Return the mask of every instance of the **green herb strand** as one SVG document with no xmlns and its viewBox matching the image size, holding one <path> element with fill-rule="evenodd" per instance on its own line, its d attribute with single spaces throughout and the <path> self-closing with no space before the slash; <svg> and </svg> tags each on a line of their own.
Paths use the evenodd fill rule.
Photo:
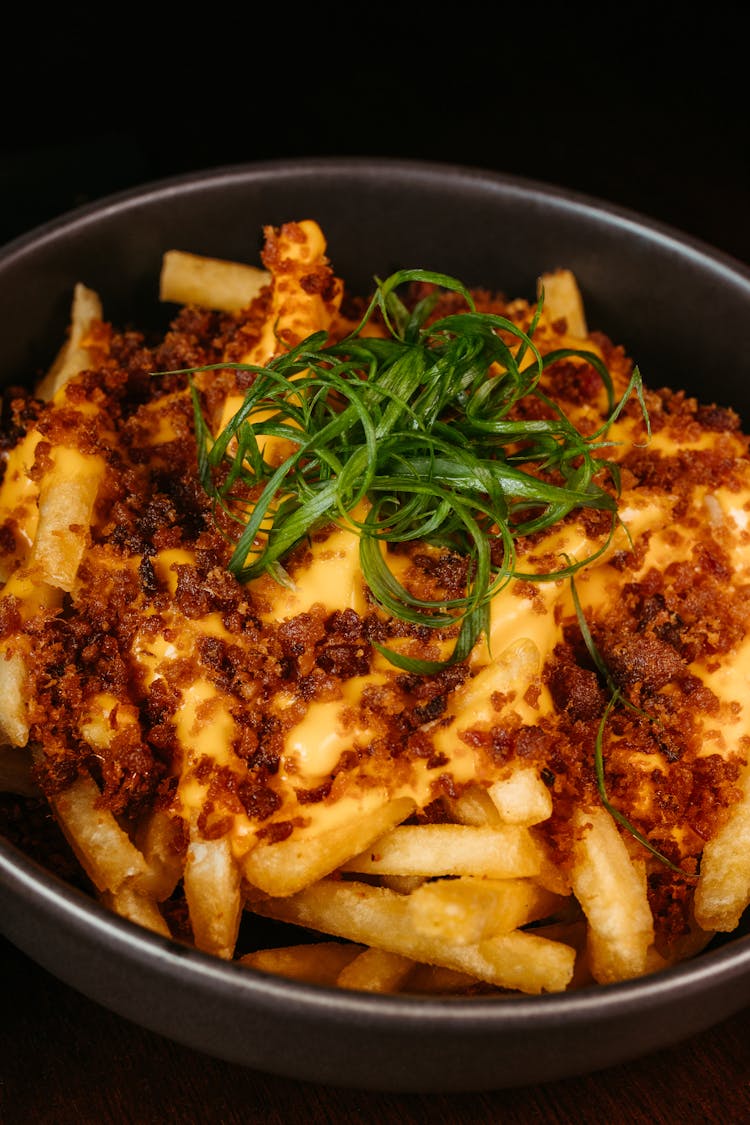
<svg viewBox="0 0 750 1125">
<path fill-rule="evenodd" d="M 616 467 L 603 456 L 608 428 L 633 391 L 643 403 L 637 369 L 624 398 L 615 405 L 611 378 L 600 358 L 588 350 L 561 349 L 543 356 L 532 338 L 543 307 L 539 298 L 528 333 L 504 316 L 476 311 L 470 292 L 461 282 L 444 274 L 409 269 L 380 282 L 356 331 L 337 343 L 318 332 L 265 365 L 231 365 L 254 376 L 241 407 L 218 435 L 211 435 L 192 376 L 198 371 L 227 369 L 227 363 L 188 370 L 195 417 L 200 479 L 213 503 L 241 526 L 228 567 L 243 582 L 267 573 L 278 576 L 284 557 L 314 529 L 331 522 L 352 528 L 360 537 L 360 567 L 375 602 L 394 617 L 438 629 L 458 627 L 458 638 L 447 663 L 463 659 L 485 629 L 488 601 L 512 578 L 555 580 L 571 575 L 605 550 L 608 544 L 550 574 L 521 574 L 516 567 L 516 540 L 552 527 L 577 509 L 599 509 L 611 514 L 610 540 L 617 525 L 617 498 L 596 479 L 603 473 L 617 484 Z M 468 557 L 465 596 L 432 603 L 415 598 L 395 579 L 379 546 L 418 540 Z M 594 436 L 584 437 L 538 386 L 549 364 L 568 356 L 586 360 L 599 374 L 607 394 L 609 416 Z M 439 289 L 456 291 L 466 299 L 467 310 L 430 321 Z M 426 282 L 437 290 L 410 310 L 395 291 L 412 282 Z M 525 422 L 513 414 L 519 402 L 529 396 L 538 398 L 553 417 Z M 280 466 L 272 466 L 263 457 L 263 441 L 268 438 L 285 440 L 292 450 Z M 428 671 L 446 665 L 388 654 L 399 667 Z M 363 336 L 363 329 L 378 310 L 389 336 Z M 366 500 L 368 516 L 357 521 L 355 511 Z"/>
</svg>

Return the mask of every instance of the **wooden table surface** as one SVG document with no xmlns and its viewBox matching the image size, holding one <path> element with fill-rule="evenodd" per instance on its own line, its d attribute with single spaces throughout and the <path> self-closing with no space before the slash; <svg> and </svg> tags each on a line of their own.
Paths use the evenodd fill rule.
<svg viewBox="0 0 750 1125">
<path fill-rule="evenodd" d="M 623 1125 L 661 1125 L 665 1123 L 741 1125 L 750 1121 L 750 1011 L 744 1011 L 712 1029 L 657 1054 L 594 1074 L 531 1087 L 469 1094 L 395 1094 L 326 1087 L 274 1077 L 208 1057 L 131 1024 L 60 983 L 9 944 L 0 941 L 0 987 L 2 1023 L 0 1027 L 0 1122 L 4 1125 L 250 1125 L 315 1125 L 319 1122 L 463 1124 L 483 1122 L 522 1125 L 535 1122 Z"/>
</svg>

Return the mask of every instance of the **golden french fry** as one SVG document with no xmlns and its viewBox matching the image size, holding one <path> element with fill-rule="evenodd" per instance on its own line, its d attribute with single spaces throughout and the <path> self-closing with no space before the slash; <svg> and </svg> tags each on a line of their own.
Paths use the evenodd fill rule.
<svg viewBox="0 0 750 1125">
<path fill-rule="evenodd" d="M 574 891 L 588 921 L 588 937 L 592 971 L 596 980 L 602 983 L 638 977 L 647 971 L 648 953 L 654 939 L 653 919 L 647 897 L 645 870 L 634 863 L 612 817 L 604 808 L 595 808 L 588 811 L 577 810 L 573 818 L 578 833 L 572 878 Z"/>
<path fill-rule="evenodd" d="M 105 471 L 105 463 L 102 457 L 82 453 L 76 449 L 57 447 L 53 453 L 53 466 L 42 480 L 38 502 L 39 514 L 37 530 L 30 554 L 29 567 L 39 580 L 66 591 L 72 590 L 79 565 L 89 541 L 94 507 L 100 483 Z"/>
<path fill-rule="evenodd" d="M 574 971 L 568 986 L 568 990 L 573 990 L 595 983 L 591 970 L 589 951 L 587 943 L 587 925 L 585 917 L 572 918 L 574 919 L 554 922 L 544 922 L 534 927 L 532 932 L 537 936 L 556 942 L 560 942 L 570 946 L 575 952 L 576 957 Z"/>
<path fill-rule="evenodd" d="M 730 812 L 726 821 L 713 838 L 706 843 L 702 856 L 700 874 L 695 893 L 694 908 L 695 919 L 701 930 L 727 932 L 736 928 L 745 909 L 750 902 L 750 770 L 746 770 L 742 780 L 742 797 Z"/>
<path fill-rule="evenodd" d="M 508 932 L 551 914 L 566 902 L 529 879 L 484 879 L 468 877 L 426 882 L 408 897 L 410 917 L 416 930 L 459 944 L 470 944 L 478 942 L 489 935 Z"/>
<path fill-rule="evenodd" d="M 549 789 L 544 783 L 536 769 L 530 767 L 516 768 L 507 776 L 493 783 L 488 790 L 488 795 L 496 808 L 502 823 L 530 826 L 546 820 L 551 816 L 553 809 L 552 797 Z"/>
<path fill-rule="evenodd" d="M 143 856 L 109 810 L 101 807 L 99 788 L 89 775 L 81 775 L 74 782 L 49 799 L 56 818 L 71 847 L 94 885 L 101 892 L 118 892 L 127 882 L 136 887 L 138 880 L 149 873 Z"/>
<path fill-rule="evenodd" d="M 421 876 L 381 875 L 378 879 L 379 884 L 401 894 L 410 894 L 425 883 L 425 878 Z"/>
<path fill-rule="evenodd" d="M 567 327 L 567 333 L 572 336 L 583 338 L 588 335 L 584 304 L 575 274 L 571 270 L 563 268 L 541 274 L 537 283 L 537 294 L 544 292 L 545 309 L 550 321 L 565 319 Z"/>
<path fill-rule="evenodd" d="M 57 393 L 71 378 L 91 365 L 93 359 L 85 341 L 93 322 L 102 320 L 103 312 L 100 298 L 97 293 L 81 283 L 77 283 L 74 288 L 68 337 L 51 367 L 36 389 L 37 396 L 47 401 L 51 400 Z"/>
<path fill-rule="evenodd" d="M 238 959 L 241 964 L 261 971 L 311 983 L 334 986 L 342 970 L 364 951 L 364 946 L 353 943 L 319 941 L 304 944 L 264 949 L 248 953 Z"/>
<path fill-rule="evenodd" d="M 341 937 L 418 961 L 446 967 L 501 987 L 533 993 L 564 990 L 573 973 L 576 951 L 562 943 L 550 942 L 521 931 L 491 939 L 478 945 L 458 945 L 415 931 L 409 916 L 408 897 L 365 883 L 325 879 L 286 899 L 267 899 L 254 904 L 254 909 L 263 915 Z"/>
<path fill-rule="evenodd" d="M 444 875 L 471 875 L 500 879 L 519 877 L 532 877 L 538 873 L 541 863 L 540 852 L 534 839 L 526 828 L 519 826 L 482 827 L 438 823 L 419 825 L 402 825 L 377 840 L 366 850 L 341 865 L 342 870 L 370 874 L 433 876 Z"/>
<path fill-rule="evenodd" d="M 269 308 L 259 339 L 243 357 L 243 362 L 265 364 L 272 356 L 319 330 L 328 330 L 339 309 L 343 294 L 343 284 L 334 274 L 326 257 L 327 243 L 321 227 L 310 219 L 285 224 L 269 233 L 270 241 L 265 248 L 270 249 L 272 282 Z M 316 275 L 317 283 L 310 285 L 311 275 Z"/>
<path fill-rule="evenodd" d="M 139 882 L 140 887 L 147 889 L 157 902 L 166 900 L 173 892 L 183 874 L 184 858 L 178 844 L 177 834 L 180 827 L 169 813 L 157 808 L 150 812 L 135 834 L 135 841 L 142 853 L 149 872 Z"/>
<path fill-rule="evenodd" d="M 0 745 L 4 743 L 19 747 L 25 746 L 29 738 L 28 701 L 31 694 L 28 667 L 31 645 L 29 637 L 16 632 L 0 641 Z M 43 608 L 56 609 L 62 598 L 61 592 L 43 582 L 34 581 L 26 570 L 18 569 L 9 576 L 0 593 L 0 599 L 11 598 L 23 622 Z"/>
<path fill-rule="evenodd" d="M 507 623 L 502 619 L 502 610 L 496 610 L 491 616 L 489 643 L 493 651 L 499 650 L 498 655 L 489 663 L 480 668 L 474 676 L 466 681 L 452 694 L 452 709 L 462 718 L 470 717 L 473 724 L 491 725 L 496 717 L 492 701 L 494 694 L 515 692 L 522 695 L 538 676 L 541 665 L 541 653 L 539 647 L 531 638 L 521 637 L 507 644 Z M 438 736 L 438 746 L 443 738 L 449 743 L 453 736 L 449 728 Z"/>
<path fill-rule="evenodd" d="M 168 898 L 181 878 L 184 858 L 178 845 L 178 830 L 182 826 L 163 809 L 155 808 L 150 810 L 133 834 L 134 842 L 143 855 L 147 871 L 139 880 L 139 892 L 152 896 L 158 902 Z M 105 755 L 110 750 L 116 737 L 129 730 L 140 737 L 140 726 L 138 709 L 107 692 L 98 692 L 87 701 L 79 728 L 82 738 L 92 747 Z"/>
<path fill-rule="evenodd" d="M 195 305 L 220 311 L 235 312 L 247 307 L 269 283 L 270 277 L 268 272 L 257 267 L 171 249 L 163 255 L 160 277 L 160 301 L 187 305 Z"/>
<path fill-rule="evenodd" d="M 504 988 L 534 994 L 567 990 L 573 978 L 576 958 L 575 950 L 565 943 L 548 939 L 529 931 L 518 930 L 505 934 L 500 934 L 484 940 L 478 945 L 479 953 L 497 967 L 494 983 Z"/>
<path fill-rule="evenodd" d="M 452 820 L 459 824 L 478 826 L 487 826 L 498 825 L 500 821 L 498 810 L 487 790 L 478 786 L 471 786 L 454 798 L 447 797 L 443 799 Z"/>
<path fill-rule="evenodd" d="M 230 840 L 227 836 L 206 840 L 194 832 L 191 836 L 184 868 L 183 882 L 195 944 L 198 949 L 225 959 L 231 959 L 234 953 L 243 905 L 241 893 L 241 871 L 232 853 Z"/>
<path fill-rule="evenodd" d="M 535 881 L 549 891 L 561 897 L 565 897 L 573 894 L 573 889 L 570 870 L 568 865 L 561 864 L 552 849 L 548 840 L 542 835 L 537 826 L 531 826 L 529 830 L 536 842 L 540 856 L 540 867 L 535 877 Z"/>
<path fill-rule="evenodd" d="M 329 874 L 410 814 L 415 806 L 410 798 L 383 802 L 371 811 L 308 839 L 296 835 L 274 844 L 260 844 L 244 860 L 244 874 L 247 881 L 270 895 L 279 897 L 292 894 L 313 882 Z"/>
<path fill-rule="evenodd" d="M 408 957 L 374 948 L 368 948 L 359 954 L 343 968 L 336 979 L 336 983 L 339 987 L 351 990 L 385 993 L 398 992 L 408 977 L 415 963 Z"/>
<path fill-rule="evenodd" d="M 26 638 L 20 638 L 16 641 L 6 642 L 0 646 L 0 743 L 16 747 L 25 747 L 29 737 L 27 675 L 27 666 L 25 650 L 28 646 L 23 643 Z"/>
<path fill-rule="evenodd" d="M 100 900 L 104 906 L 123 917 L 166 938 L 171 936 L 169 928 L 154 899 L 142 894 L 129 885 L 125 884 L 115 892 L 105 891 L 100 896 Z"/>
</svg>

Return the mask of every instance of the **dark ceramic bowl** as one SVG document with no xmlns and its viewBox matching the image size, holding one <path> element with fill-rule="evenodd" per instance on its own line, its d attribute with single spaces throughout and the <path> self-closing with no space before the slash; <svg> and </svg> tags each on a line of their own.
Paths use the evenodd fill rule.
<svg viewBox="0 0 750 1125">
<path fill-rule="evenodd" d="M 405 265 L 451 272 L 466 282 L 533 298 L 537 274 L 564 265 L 574 269 L 584 293 L 589 323 L 626 346 L 650 385 L 672 384 L 750 415 L 750 353 L 745 340 L 750 308 L 750 271 L 726 256 L 653 222 L 586 198 L 496 174 L 447 166 L 347 159 L 249 165 L 179 178 L 108 198 L 34 231 L 0 252 L 0 375 L 5 381 L 31 379 L 54 355 L 66 325 L 72 286 L 79 279 L 102 294 L 108 320 L 159 326 L 167 315 L 157 299 L 161 254 L 170 247 L 255 262 L 263 224 L 313 217 L 322 224 L 336 271 L 364 294 L 374 277 Z M 639 981 L 587 988 L 572 994 L 499 999 L 445 1000 L 353 994 L 276 979 L 187 950 L 116 918 L 0 841 L 0 928 L 12 942 L 66 983 L 131 1021 L 214 1056 L 277 1074 L 334 1085 L 396 1091 L 475 1091 L 548 1081 L 607 1067 L 676 1043 L 730 1016 L 750 1002 L 750 941 L 744 929 L 690 962 Z"/>
</svg>

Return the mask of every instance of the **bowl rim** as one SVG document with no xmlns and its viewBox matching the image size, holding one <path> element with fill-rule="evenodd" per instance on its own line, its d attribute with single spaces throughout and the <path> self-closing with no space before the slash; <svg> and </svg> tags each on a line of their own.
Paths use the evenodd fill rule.
<svg viewBox="0 0 750 1125">
<path fill-rule="evenodd" d="M 716 271 L 733 275 L 750 285 L 750 264 L 675 225 L 597 195 L 545 180 L 487 168 L 477 165 L 435 160 L 363 155 L 342 157 L 322 156 L 272 159 L 210 166 L 152 179 L 112 192 L 69 209 L 36 225 L 0 246 L 0 263 L 5 263 L 76 228 L 85 227 L 111 214 L 149 203 L 153 199 L 187 195 L 201 184 L 220 185 L 243 181 L 319 175 L 319 173 L 392 177 L 396 174 L 416 180 L 433 181 L 450 178 L 458 182 L 474 182 L 510 195 L 516 195 L 539 202 L 549 201 L 565 210 L 586 213 L 606 219 L 613 225 L 648 233 L 653 240 L 712 266 Z"/>
<path fill-rule="evenodd" d="M 704 951 L 687 960 L 640 978 L 607 984 L 591 984 L 570 992 L 527 995 L 460 997 L 356 992 L 277 976 L 231 960 L 223 960 L 154 933 L 107 910 L 87 894 L 43 867 L 0 837 L 0 885 L 19 898 L 31 893 L 40 911 L 49 914 L 73 936 L 80 936 L 91 942 L 102 937 L 109 957 L 123 955 L 127 962 L 146 963 L 151 971 L 163 968 L 185 988 L 191 984 L 232 992 L 233 999 L 261 1001 L 270 1006 L 282 1001 L 309 1015 L 334 1013 L 343 1022 L 354 1016 L 366 1020 L 369 1027 L 420 1027 L 438 1020 L 446 1032 L 492 1029 L 518 1030 L 543 1019 L 550 1029 L 559 1024 L 590 1024 L 598 1016 L 657 1010 L 672 1001 L 701 994 L 705 988 L 715 989 L 750 971 L 750 934 L 727 938 L 720 947 Z"/>
</svg>

